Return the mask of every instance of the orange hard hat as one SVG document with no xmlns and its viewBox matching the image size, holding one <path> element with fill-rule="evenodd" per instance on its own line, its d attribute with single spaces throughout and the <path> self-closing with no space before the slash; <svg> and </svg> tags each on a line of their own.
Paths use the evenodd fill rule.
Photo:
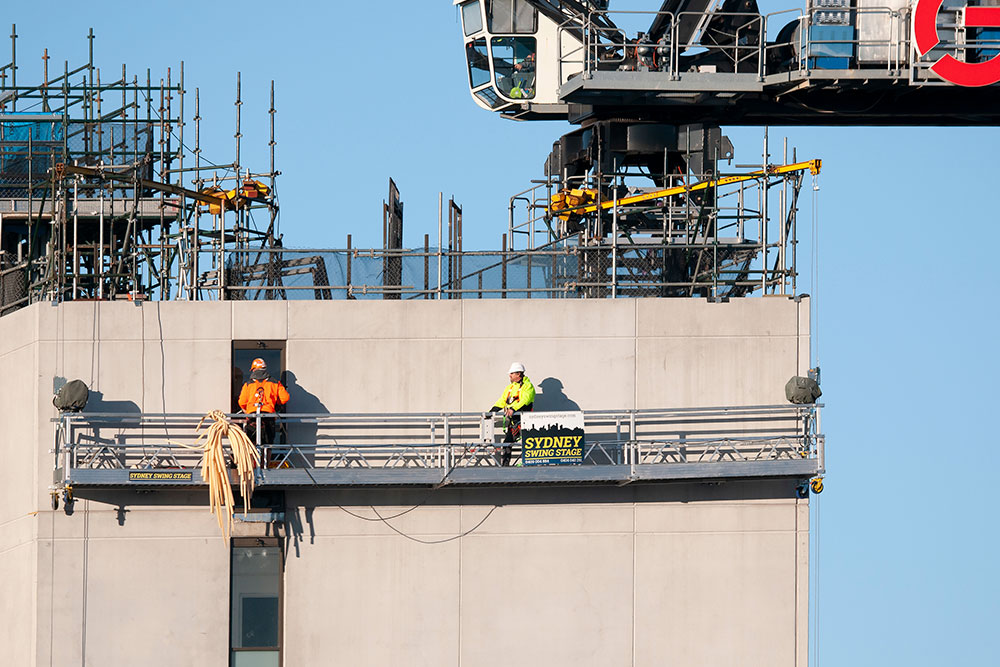
<svg viewBox="0 0 1000 667">
<path fill-rule="evenodd" d="M 255 358 L 252 362 L 251 366 L 251 370 L 266 370 L 266 365 L 265 361 L 261 358 Z"/>
</svg>

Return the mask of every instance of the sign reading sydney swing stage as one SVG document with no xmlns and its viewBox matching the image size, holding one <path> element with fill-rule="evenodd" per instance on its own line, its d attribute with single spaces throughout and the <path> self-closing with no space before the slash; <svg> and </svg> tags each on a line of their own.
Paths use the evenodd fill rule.
<svg viewBox="0 0 1000 667">
<path fill-rule="evenodd" d="M 153 471 L 129 471 L 128 481 L 144 481 L 163 482 L 167 481 L 182 482 L 189 482 L 193 481 L 193 475 L 191 471 L 151 470 Z"/>
<path fill-rule="evenodd" d="M 540 465 L 579 464 L 583 463 L 585 438 L 583 412 L 530 412 L 522 414 L 521 429 L 523 456 L 523 465 Z"/>
</svg>

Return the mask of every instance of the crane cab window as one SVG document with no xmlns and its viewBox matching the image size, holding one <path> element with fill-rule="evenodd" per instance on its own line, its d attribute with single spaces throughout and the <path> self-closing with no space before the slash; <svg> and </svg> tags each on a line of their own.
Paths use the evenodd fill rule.
<svg viewBox="0 0 1000 667">
<path fill-rule="evenodd" d="M 493 34 L 511 33 L 516 34 L 534 34 L 537 29 L 537 11 L 525 0 L 486 0 L 486 7 L 489 30 Z"/>
<path fill-rule="evenodd" d="M 463 4 L 461 8 L 462 21 L 465 35 L 470 36 L 481 31 L 483 27 L 482 17 L 479 0 Z"/>
<path fill-rule="evenodd" d="M 509 99 L 532 99 L 535 95 L 536 40 L 532 37 L 493 37 L 491 41 L 492 55 L 495 74 L 495 84 L 500 93 Z"/>
<path fill-rule="evenodd" d="M 492 109 L 495 109 L 507 103 L 500 99 L 494 89 L 491 86 L 475 92 L 474 94 L 487 105 Z"/>
<path fill-rule="evenodd" d="M 490 82 L 491 75 L 486 42 L 485 38 L 480 38 L 466 44 L 467 57 L 469 69 L 470 81 L 470 86 L 474 89 Z"/>
</svg>

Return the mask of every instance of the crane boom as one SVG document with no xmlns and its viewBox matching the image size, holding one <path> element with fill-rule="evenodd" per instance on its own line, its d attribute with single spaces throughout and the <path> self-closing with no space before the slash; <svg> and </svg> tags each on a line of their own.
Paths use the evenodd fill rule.
<svg viewBox="0 0 1000 667">
<path fill-rule="evenodd" d="M 763 170 L 758 170 L 741 174 L 722 177 L 689 185 L 683 185 L 660 189 L 640 194 L 603 201 L 599 203 L 570 207 L 565 206 L 566 198 L 558 195 L 554 197 L 550 210 L 564 219 L 571 214 L 587 214 L 610 210 L 614 208 L 652 201 L 673 196 L 698 192 L 718 187 L 754 180 L 762 177 L 775 176 L 809 170 L 814 176 L 821 172 L 821 159 L 812 160 L 786 165 L 775 165 Z"/>
</svg>

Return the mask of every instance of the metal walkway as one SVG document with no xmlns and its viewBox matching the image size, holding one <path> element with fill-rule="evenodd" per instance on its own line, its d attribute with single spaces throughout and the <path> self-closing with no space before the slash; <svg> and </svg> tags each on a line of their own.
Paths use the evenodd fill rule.
<svg viewBox="0 0 1000 667">
<path fill-rule="evenodd" d="M 734 478 L 805 478 L 824 473 L 824 437 L 820 431 L 820 405 L 785 405 L 705 408 L 584 411 L 586 437 L 582 465 L 500 467 L 498 444 L 481 440 L 482 413 L 396 414 L 298 414 L 281 416 L 278 443 L 269 448 L 272 468 L 258 470 L 258 487 L 335 487 L 558 484 L 625 484 L 644 481 L 699 480 Z M 195 444 L 199 414 L 65 413 L 57 419 L 54 478 L 57 486 L 154 488 L 202 486 L 199 452 L 182 446 Z"/>
</svg>

